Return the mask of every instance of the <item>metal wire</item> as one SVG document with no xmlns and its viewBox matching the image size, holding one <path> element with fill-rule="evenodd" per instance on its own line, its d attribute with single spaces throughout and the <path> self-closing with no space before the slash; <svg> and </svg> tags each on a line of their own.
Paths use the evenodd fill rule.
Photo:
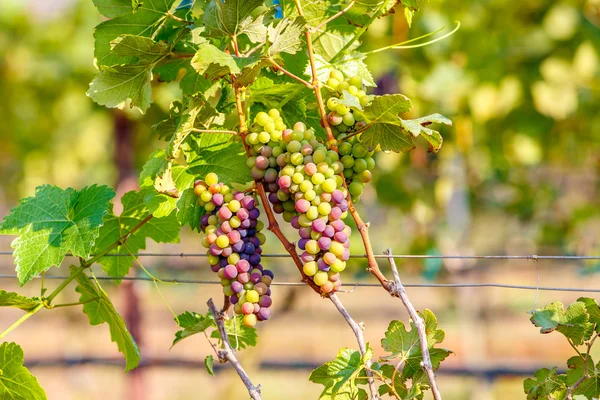
<svg viewBox="0 0 600 400">
<path fill-rule="evenodd" d="M 549 287 L 505 284 L 495 283 L 478 283 L 468 284 L 456 283 L 446 284 L 424 283 L 422 284 L 402 284 L 406 287 L 419 288 L 480 288 L 484 287 L 497 288 L 527 290 L 553 291 L 594 293 L 599 293 L 600 289 L 586 288 L 560 287 Z M 221 281 L 182 279 L 172 278 L 164 278 L 156 277 L 162 281 L 169 283 L 207 285 L 221 285 Z M 114 280 L 137 281 L 148 281 L 152 283 L 153 279 L 149 277 L 130 277 L 128 276 L 122 277 L 95 276 L 99 280 Z M 350 282 L 345 284 L 346 287 L 381 287 L 379 283 Z M 277 286 L 300 287 L 308 285 L 302 282 L 281 282 L 273 281 L 270 285 Z M 18 275 L 12 274 L 0 274 L 0 279 L 16 279 Z M 45 276 L 46 280 L 50 279 L 61 280 L 67 279 L 69 276 Z M 40 277 L 35 278 L 40 280 Z"/>
<path fill-rule="evenodd" d="M 600 256 L 551 255 L 408 255 L 398 254 L 388 255 L 380 254 L 382 255 L 375 254 L 374 258 L 388 259 L 390 257 L 398 259 L 485 259 L 514 260 L 600 260 Z M 178 257 L 182 258 L 191 257 L 207 257 L 207 253 L 160 253 L 145 252 L 135 254 L 136 257 Z M 291 256 L 287 253 L 274 253 L 272 254 L 262 254 L 261 257 L 266 258 L 290 258 Z M 104 257 L 130 257 L 130 254 L 108 254 Z M 350 255 L 351 258 L 367 259 L 367 255 Z M 14 253 L 11 251 L 0 251 L 0 255 L 8 256 Z M 66 256 L 73 256 L 69 254 Z"/>
</svg>

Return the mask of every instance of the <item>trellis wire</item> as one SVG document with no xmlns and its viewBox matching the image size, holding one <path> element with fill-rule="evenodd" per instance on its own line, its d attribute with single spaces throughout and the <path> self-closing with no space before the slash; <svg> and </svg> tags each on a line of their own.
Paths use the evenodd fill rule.
<svg viewBox="0 0 600 400">
<path fill-rule="evenodd" d="M 548 291 L 581 292 L 599 293 L 600 289 L 586 288 L 560 287 L 549 287 L 505 284 L 495 283 L 475 283 L 471 284 L 455 283 L 444 284 L 426 283 L 421 284 L 404 284 L 405 287 L 418 288 L 478 288 L 485 287 L 511 289 Z M 166 283 L 208 285 L 221 285 L 221 281 L 166 278 L 156 277 Z M 152 283 L 153 279 L 149 277 L 131 277 L 127 276 L 123 277 L 96 276 L 95 279 L 102 280 L 148 281 Z M 380 287 L 380 283 L 372 283 L 357 282 L 353 283 L 348 283 L 343 286 L 349 288 L 366 287 Z M 308 285 L 302 282 L 277 282 L 275 281 L 270 284 L 276 286 L 300 287 Z M 0 279 L 16 279 L 18 275 L 12 274 L 0 274 Z M 69 276 L 45 276 L 46 280 L 50 279 L 61 280 L 67 279 Z M 41 279 L 39 276 L 35 279 Z"/>
<path fill-rule="evenodd" d="M 402 254 L 384 255 L 375 254 L 375 258 L 387 259 L 391 257 L 397 259 L 488 259 L 511 260 L 600 260 L 600 256 L 551 255 L 458 255 L 406 255 Z M 191 257 L 207 257 L 207 253 L 160 253 L 145 252 L 135 254 L 136 257 L 178 257 L 182 258 Z M 291 256 L 287 253 L 274 253 L 272 254 L 262 254 L 261 257 L 268 258 L 290 258 Z M 103 257 L 130 257 L 130 254 L 108 254 Z M 368 256 L 364 255 L 351 255 L 350 258 L 355 258 L 366 259 Z M 13 251 L 0 251 L 0 255 L 12 255 Z"/>
</svg>

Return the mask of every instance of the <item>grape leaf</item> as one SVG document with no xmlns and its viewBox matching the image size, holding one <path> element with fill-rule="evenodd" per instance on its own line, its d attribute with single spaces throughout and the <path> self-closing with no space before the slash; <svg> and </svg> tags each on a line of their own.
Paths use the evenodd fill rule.
<svg viewBox="0 0 600 400">
<path fill-rule="evenodd" d="M 214 376 L 214 359 L 211 353 L 204 359 L 204 364 L 207 372 L 209 375 Z"/>
<path fill-rule="evenodd" d="M 327 362 L 313 371 L 308 379 L 315 383 L 322 384 L 325 388 L 318 399 L 364 399 L 368 398 L 363 390 L 358 388 L 356 380 L 364 369 L 366 360 L 372 358 L 372 350 L 368 348 L 365 356 L 361 356 L 360 352 L 347 348 L 343 348 L 338 353 L 336 357 L 333 361 Z"/>
<path fill-rule="evenodd" d="M 596 300 L 591 298 L 586 298 L 582 297 L 582 298 L 577 299 L 577 301 L 585 304 L 586 310 L 589 316 L 589 321 L 595 324 L 600 324 L 600 308 Z M 600 326 L 596 326 L 596 331 L 600 330 Z"/>
<path fill-rule="evenodd" d="M 102 257 L 98 260 L 105 272 L 110 276 L 116 278 L 126 276 L 134 261 L 131 253 L 135 254 L 146 247 L 146 239 L 150 238 L 158 243 L 178 243 L 180 226 L 175 216 L 175 212 L 165 217 L 151 219 L 135 232 L 129 235 L 125 244 L 121 245 L 110 251 L 108 256 Z M 119 216 L 114 215 L 110 204 L 109 213 L 104 218 L 104 224 L 100 229 L 100 236 L 96 243 L 96 253 L 106 248 L 123 236 L 143 221 L 150 213 L 145 205 L 144 192 L 131 191 L 124 194 L 122 198 L 123 210 Z M 120 283 L 120 279 L 116 279 L 116 283 Z M 115 254 L 119 256 L 110 256 Z"/>
<path fill-rule="evenodd" d="M 237 350 L 242 350 L 248 347 L 256 346 L 257 338 L 256 329 L 247 327 L 243 323 L 243 316 L 235 316 L 224 321 L 225 329 L 230 343 L 233 348 Z M 219 338 L 219 332 L 215 330 L 210 336 L 214 338 Z"/>
<path fill-rule="evenodd" d="M 168 54 L 170 48 L 163 42 L 156 43 L 151 38 L 133 35 L 122 35 L 111 42 L 111 54 L 118 56 L 131 56 L 136 57 L 138 61 L 144 61 L 145 63 L 154 62 Z"/>
<path fill-rule="evenodd" d="M 345 24 L 346 25 L 337 25 L 331 28 L 328 26 L 327 30 L 320 31 L 318 35 L 313 40 L 314 50 L 316 54 L 320 55 L 321 59 L 326 61 L 330 60 L 342 50 L 346 44 L 352 40 L 354 36 L 354 32 L 355 28 L 353 26 Z M 360 41 L 354 41 L 350 46 L 348 50 L 352 51 L 360 46 Z"/>
<path fill-rule="evenodd" d="M 105 68 L 92 80 L 89 90 L 86 94 L 99 105 L 103 105 L 109 108 L 124 108 L 128 99 L 131 100 L 131 107 L 137 107 L 143 113 L 150 107 L 152 90 L 151 85 L 153 64 L 146 65 L 123 65 Z"/>
<path fill-rule="evenodd" d="M 185 312 L 178 316 L 175 320 L 179 327 L 184 328 L 176 332 L 174 340 L 171 347 L 172 347 L 184 339 L 193 335 L 206 331 L 208 328 L 216 326 L 211 314 L 209 313 L 202 315 L 197 313 Z"/>
<path fill-rule="evenodd" d="M 264 15 L 260 15 L 255 18 L 250 17 L 250 16 L 241 21 L 238 27 L 238 34 L 246 34 L 251 42 L 256 43 L 262 42 L 266 39 L 267 29 L 264 23 Z"/>
<path fill-rule="evenodd" d="M 529 378 L 525 380 L 523 385 L 528 400 L 564 399 L 564 395 L 566 394 L 565 375 L 558 375 L 555 367 L 551 370 L 544 368 L 535 372 L 534 379 Z"/>
<path fill-rule="evenodd" d="M 342 95 L 338 102 L 338 104 L 346 105 L 347 106 L 356 109 L 361 110 L 363 109 L 357 96 L 350 94 L 347 90 L 343 90 Z"/>
<path fill-rule="evenodd" d="M 180 82 L 180 87 L 184 95 L 194 95 L 198 93 L 203 93 L 209 89 L 214 84 L 208 80 L 202 75 L 198 73 L 188 64 L 187 71 L 183 77 Z"/>
<path fill-rule="evenodd" d="M 106 323 L 109 325 L 111 340 L 116 343 L 119 350 L 124 356 L 126 361 L 126 372 L 136 367 L 140 361 L 140 352 L 133 338 L 129 332 L 122 318 L 118 313 L 102 288 L 93 283 L 83 271 L 81 267 L 71 266 L 71 274 L 76 274 L 75 279 L 78 284 L 76 291 L 81 294 L 80 299 L 81 302 L 86 302 L 83 306 L 83 311 L 88 317 L 90 324 L 94 326 Z"/>
<path fill-rule="evenodd" d="M 317 77 L 321 83 L 325 83 L 328 79 L 331 71 L 338 70 L 348 77 L 359 76 L 361 77 L 365 86 L 375 87 L 376 85 L 371 74 L 363 60 L 366 56 L 364 54 L 357 52 L 351 52 L 344 55 L 338 60 L 332 63 L 328 62 L 322 55 L 315 55 L 315 67 L 317 71 Z M 304 72 L 308 76 L 312 76 L 312 69 L 310 63 L 308 63 Z"/>
<path fill-rule="evenodd" d="M 26 198 L 6 216 L 0 225 L 0 234 L 20 235 L 10 244 L 14 249 L 16 269 L 20 284 L 23 285 L 34 277 L 54 266 L 59 266 L 68 252 L 78 257 L 88 257 L 96 239 L 110 200 L 115 196 L 114 190 L 105 186 L 90 186 L 78 191 L 71 188 L 64 190 L 54 186 L 44 185 L 37 188 L 35 197 Z"/>
<path fill-rule="evenodd" d="M 299 17 L 292 19 L 286 18 L 280 21 L 275 25 L 271 24 L 268 28 L 268 40 L 270 44 L 268 51 L 268 53 L 271 57 L 281 53 L 295 54 L 302 46 L 303 42 L 302 35 L 305 29 L 306 21 L 303 17 Z"/>
<path fill-rule="evenodd" d="M 234 36 L 245 33 L 244 28 L 248 29 L 249 24 L 246 19 L 252 18 L 250 15 L 255 8 L 264 3 L 264 0 L 214 0 L 205 8 L 204 18 L 203 22 L 207 29 L 208 33 L 214 36 Z"/>
<path fill-rule="evenodd" d="M 179 59 L 173 59 L 165 60 L 159 63 L 154 67 L 153 72 L 154 75 L 158 75 L 158 81 L 165 82 L 170 82 L 176 80 L 182 70 L 188 71 L 187 70 L 190 64 L 190 59 L 181 58 Z"/>
<path fill-rule="evenodd" d="M 379 145 L 380 145 L 382 150 L 386 151 L 401 152 L 408 152 L 415 148 L 415 146 L 411 136 L 409 135 L 399 126 L 391 124 L 376 123 L 361 135 L 362 143 L 368 148 L 373 149 Z"/>
<path fill-rule="evenodd" d="M 406 120 L 400 119 L 401 126 L 406 130 L 414 137 L 421 135 L 431 146 L 431 152 L 437 152 L 442 147 L 443 139 L 439 132 L 426 127 L 428 125 L 432 123 L 441 123 L 450 126 L 452 125 L 452 121 L 440 114 L 434 114 L 419 118 Z"/>
<path fill-rule="evenodd" d="M 127 14 L 131 13 L 133 11 L 132 4 L 132 0 L 93 0 L 94 5 L 95 5 L 100 13 L 106 17 L 111 18 L 115 18 Z"/>
<path fill-rule="evenodd" d="M 164 217 L 170 215 L 175 210 L 178 199 L 156 191 L 154 187 L 157 175 L 162 169 L 165 162 L 165 150 L 158 150 L 151 154 L 149 159 L 143 167 L 140 177 L 139 184 L 145 197 L 145 201 L 149 211 L 156 217 Z M 180 165 L 173 166 L 171 175 L 176 188 L 179 193 L 192 186 L 195 177 L 189 174 L 188 168 Z"/>
<path fill-rule="evenodd" d="M 390 95 L 374 96 L 371 102 L 362 113 L 369 123 L 384 123 L 397 125 L 401 125 L 399 114 L 404 113 L 409 111 L 411 107 L 411 102 L 407 97 L 401 94 L 394 94 Z"/>
<path fill-rule="evenodd" d="M 589 316 L 587 313 L 585 304 L 581 302 L 576 302 L 570 305 L 565 312 L 563 303 L 557 301 L 541 309 L 533 311 L 530 320 L 537 327 L 541 327 L 540 332 L 546 334 L 556 330 L 572 341 L 574 345 L 579 345 L 590 338 L 593 332 L 594 324 L 589 321 Z"/>
<path fill-rule="evenodd" d="M 176 204 L 178 210 L 176 215 L 178 221 L 181 226 L 189 225 L 192 230 L 198 230 L 201 226 L 200 221 L 202 216 L 206 213 L 204 207 L 201 207 L 198 203 L 198 198 L 194 192 L 193 187 L 188 189 L 184 190 Z"/>
<path fill-rule="evenodd" d="M 166 14 L 171 8 L 176 0 L 150 1 L 145 1 L 134 12 L 129 1 L 129 12 L 121 13 L 122 8 L 115 8 L 112 6 L 123 4 L 123 1 L 113 0 L 97 0 L 97 4 L 99 3 L 104 4 L 100 12 L 107 12 L 110 6 L 111 11 L 109 17 L 115 17 L 115 18 L 101 23 L 94 30 L 95 46 L 94 55 L 96 59 L 96 64 L 100 66 L 113 66 L 117 64 L 123 64 L 132 62 L 124 60 L 122 56 L 111 52 L 111 42 L 118 37 L 125 34 L 150 37 L 162 26 L 162 22 L 166 20 Z"/>
<path fill-rule="evenodd" d="M 245 183 L 252 180 L 250 170 L 246 164 L 246 157 L 244 147 L 235 135 L 224 134 L 203 133 L 192 136 L 182 147 L 187 163 L 187 170 L 190 175 L 203 177 L 210 172 L 216 173 L 221 181 L 225 183 L 235 182 L 240 183 Z"/>
<path fill-rule="evenodd" d="M 588 354 L 587 367 L 587 376 L 584 376 L 586 372 L 586 367 L 584 359 L 578 355 L 570 358 L 567 363 L 569 370 L 567 371 L 566 386 L 573 386 L 575 383 L 580 382 L 578 386 L 573 391 L 573 395 L 580 395 L 584 396 L 589 400 L 596 398 L 600 395 L 600 373 L 599 369 L 600 365 L 595 365 L 591 357 Z"/>
<path fill-rule="evenodd" d="M 26 297 L 14 292 L 8 292 L 4 290 L 0 290 L 0 307 L 13 307 L 18 308 L 25 311 L 30 311 L 42 303 L 38 298 L 32 298 Z"/>
<path fill-rule="evenodd" d="M 202 43 L 199 47 L 195 56 L 192 58 L 191 63 L 192 67 L 200 74 L 205 74 L 211 67 L 211 76 L 218 78 L 230 74 L 237 74 L 241 72 L 232 55 L 226 53 L 209 43 Z"/>
<path fill-rule="evenodd" d="M 312 26 L 316 26 L 345 7 L 337 1 L 327 0 L 302 0 L 302 10 L 308 24 Z M 297 7 L 293 1 L 284 1 L 283 3 L 285 16 L 293 17 L 298 15 Z"/>
<path fill-rule="evenodd" d="M 0 345 L 0 398 L 4 399 L 25 400 L 47 400 L 46 394 L 35 376 L 31 374 L 27 368 L 23 366 L 24 356 L 22 348 L 17 343 L 11 343 L 5 342 Z"/>
<path fill-rule="evenodd" d="M 389 380 L 389 382 L 385 381 L 378 389 L 380 395 L 390 394 L 390 396 L 393 396 L 394 391 L 404 400 L 407 396 L 408 390 L 404 382 L 401 378 L 401 368 L 396 370 L 395 366 L 389 364 L 385 364 L 380 366 L 379 372 L 381 372 L 382 376 Z"/>
<path fill-rule="evenodd" d="M 403 322 L 395 320 L 390 323 L 381 344 L 384 350 L 393 353 L 388 356 L 384 357 L 383 360 L 400 360 L 405 362 L 405 366 L 402 370 L 402 379 L 405 380 L 411 378 L 421 370 L 422 354 L 419 339 L 418 332 L 413 321 L 410 322 L 411 330 L 407 331 Z M 419 315 L 424 321 L 427 340 L 427 344 L 430 354 L 432 365 L 434 370 L 439 368 L 440 364 L 452 351 L 433 347 L 443 341 L 445 334 L 443 330 L 437 329 L 437 320 L 435 316 L 431 311 L 426 309 L 423 314 L 419 313 Z"/>
</svg>

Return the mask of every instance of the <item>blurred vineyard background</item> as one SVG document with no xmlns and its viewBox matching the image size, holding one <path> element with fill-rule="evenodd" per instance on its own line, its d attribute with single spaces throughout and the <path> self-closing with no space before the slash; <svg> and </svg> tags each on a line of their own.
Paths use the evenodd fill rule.
<svg viewBox="0 0 600 400">
<path fill-rule="evenodd" d="M 373 186 L 368 187 L 359 208 L 372 226 L 372 240 L 377 254 L 391 247 L 395 254 L 539 254 L 600 255 L 600 1 L 429 0 L 416 15 L 411 30 L 401 14 L 380 20 L 365 34 L 364 51 L 400 42 L 445 27 L 448 32 L 459 20 L 462 28 L 449 38 L 427 47 L 378 53 L 367 58 L 382 94 L 399 90 L 413 100 L 412 118 L 440 111 L 454 121 L 453 128 L 443 128 L 444 145 L 439 154 L 428 154 L 425 141 L 409 154 L 378 154 Z M 94 183 L 116 186 L 121 193 L 136 187 L 136 177 L 151 151 L 161 145 L 149 127 L 164 117 L 178 84 L 158 84 L 154 89 L 154 105 L 145 116 L 130 110 L 108 110 L 96 105 L 84 95 L 93 74 L 93 27 L 102 20 L 90 0 L 3 0 L 0 4 L 0 215 L 5 215 L 19 198 L 32 195 L 36 186 L 47 183 L 78 188 Z M 107 283 L 141 347 L 148 366 L 125 375 L 106 326 L 90 327 L 78 308 L 41 313 L 7 338 L 21 344 L 50 399 L 245 399 L 242 385 L 227 368 L 210 379 L 199 362 L 210 350 L 203 338 L 194 337 L 168 351 L 177 326 L 150 282 L 124 283 L 118 288 Z M 408 291 L 417 309 L 432 308 L 446 332 L 445 347 L 456 351 L 440 369 L 440 385 L 447 399 L 524 399 L 521 375 L 541 366 L 565 367 L 569 346 L 558 337 L 542 336 L 529 321 L 526 311 L 556 299 L 569 303 L 584 294 L 571 292 L 541 292 L 486 288 L 415 288 Z M 259 347 L 242 355 L 254 379 L 263 385 L 264 399 L 314 399 L 321 388 L 306 381 L 311 367 L 333 358 L 339 346 L 354 346 L 352 335 L 330 304 L 319 299 L 308 289 L 275 287 L 275 319 L 259 327 Z M 537 285 L 600 288 L 599 262 L 476 260 L 398 260 L 405 283 L 467 283 L 490 282 Z M 380 288 L 361 288 L 340 296 L 356 319 L 365 322 L 367 338 L 379 352 L 379 342 L 390 319 L 408 319 L 405 311 Z M 213 279 L 202 258 L 159 257 L 141 259 L 159 277 Z M 204 311 L 208 297 L 220 298 L 218 286 L 164 285 L 163 294 L 176 313 L 188 310 Z M 203 252 L 196 236 L 187 230 L 180 245 L 154 246 L 150 252 Z M 286 259 L 270 259 L 279 281 L 298 281 L 294 269 Z M 359 259 L 343 280 L 371 282 Z M 0 274 L 13 274 L 12 258 L 0 255 Z M 18 317 L 19 311 L 1 311 L 0 326 L 5 327 Z M 0 288 L 13 291 L 19 289 L 15 279 L 1 279 Z M 112 362 L 80 365 L 76 362 L 91 356 Z M 265 252 L 283 252 L 273 236 Z M 34 281 L 20 291 L 35 296 L 39 288 Z M 0 236 L 0 251 L 10 251 L 10 238 Z M 361 242 L 354 237 L 353 254 L 361 254 Z M 69 367 L 55 363 L 67 359 L 76 364 Z M 174 359 L 188 361 L 170 367 Z M 64 301 L 77 301 L 73 292 Z"/>
</svg>

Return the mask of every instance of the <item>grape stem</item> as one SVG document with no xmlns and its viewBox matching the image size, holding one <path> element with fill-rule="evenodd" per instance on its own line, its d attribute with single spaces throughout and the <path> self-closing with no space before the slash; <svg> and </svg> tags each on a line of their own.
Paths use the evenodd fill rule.
<svg viewBox="0 0 600 400">
<path fill-rule="evenodd" d="M 228 130 L 208 130 L 202 129 L 192 128 L 190 129 L 192 132 L 203 133 L 208 133 L 221 134 L 219 133 L 226 134 L 237 135 L 238 133 L 239 132 Z"/>
<path fill-rule="evenodd" d="M 277 221 L 269 204 L 267 196 L 262 182 L 257 182 L 257 189 L 267 216 L 268 222 L 268 230 L 274 233 L 292 258 L 302 276 L 302 281 L 310 286 L 318 294 L 322 295 L 320 288 L 304 273 L 302 260 L 299 257 L 295 249 L 295 244 L 290 242 L 281 230 Z"/>
<path fill-rule="evenodd" d="M 427 376 L 432 394 L 435 400 L 443 400 L 439 390 L 433 369 L 430 356 L 425 323 L 412 304 L 404 287 L 401 281 L 400 276 L 393 257 L 391 249 L 387 249 L 384 254 L 389 255 L 388 260 L 393 273 L 394 279 L 393 285 L 390 285 L 388 290 L 391 295 L 395 297 L 399 297 L 402 301 L 407 311 L 417 330 L 423 359 L 421 365 Z"/>
<path fill-rule="evenodd" d="M 322 27 L 331 22 L 348 11 L 355 3 L 355 0 L 351 0 L 345 8 L 315 27 L 314 28 L 310 28 L 311 33 L 315 33 L 319 31 Z"/>
<path fill-rule="evenodd" d="M 273 58 L 269 56 L 268 59 L 269 61 L 273 66 L 275 68 L 289 77 L 299 82 L 311 90 L 314 89 L 313 85 L 312 85 L 308 82 L 294 74 L 288 71 L 276 62 Z"/>
<path fill-rule="evenodd" d="M 356 338 L 360 352 L 363 357 L 367 350 L 363 332 L 364 328 L 353 319 L 335 293 L 333 293 L 328 296 L 331 301 L 342 315 L 352 330 Z M 366 373 L 368 380 L 368 384 L 372 399 L 377 400 L 379 399 L 377 395 L 377 389 L 375 385 L 371 368 L 372 362 L 370 358 L 365 361 Z"/>
<path fill-rule="evenodd" d="M 217 309 L 211 297 L 207 303 L 209 310 L 213 317 L 217 326 L 219 335 L 222 342 L 223 348 L 218 351 L 219 361 L 224 362 L 228 361 L 233 367 L 246 387 L 250 396 L 254 400 L 262 400 L 261 393 L 261 385 L 255 386 L 252 382 L 239 361 L 237 359 L 234 351 L 230 343 L 225 329 L 224 322 L 225 315 L 217 310 Z"/>
<path fill-rule="evenodd" d="M 307 44 L 307 50 L 311 69 L 312 79 L 311 83 L 317 102 L 319 113 L 321 117 L 321 122 L 327 134 L 328 142 L 328 147 L 334 150 L 337 150 L 337 141 L 333 135 L 332 130 L 327 119 L 327 115 L 321 92 L 321 85 L 318 78 L 312 42 L 312 33 L 310 28 L 305 31 L 305 35 Z M 303 16 L 302 8 L 299 0 L 294 0 L 298 11 L 299 16 Z"/>
<path fill-rule="evenodd" d="M 379 282 L 380 282 L 381 286 L 393 296 L 391 291 L 392 287 L 391 283 L 387 280 L 381 271 L 375 258 L 369 236 L 368 232 L 369 224 L 364 222 L 358 213 L 352 201 L 348 192 L 347 202 L 348 200 L 348 210 L 355 222 L 360 235 L 362 239 L 366 254 L 368 266 L 367 271 L 376 277 Z M 348 189 L 345 181 L 344 186 Z"/>
</svg>

